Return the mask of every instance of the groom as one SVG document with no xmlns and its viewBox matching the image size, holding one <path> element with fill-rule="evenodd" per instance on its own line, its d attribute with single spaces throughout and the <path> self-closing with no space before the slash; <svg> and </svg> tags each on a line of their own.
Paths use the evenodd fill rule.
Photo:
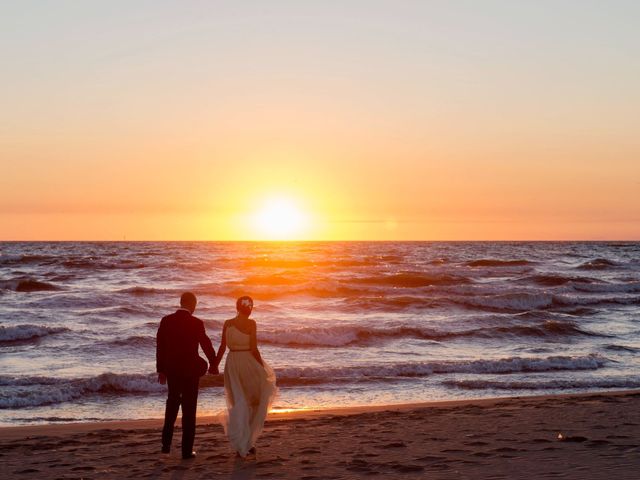
<svg viewBox="0 0 640 480">
<path fill-rule="evenodd" d="M 174 313 L 162 318 L 157 334 L 157 346 L 156 355 L 158 378 L 160 384 L 168 384 L 168 396 L 166 404 L 164 425 L 162 433 L 162 453 L 170 453 L 174 427 L 180 405 L 182 405 L 182 459 L 194 458 L 196 454 L 192 449 L 194 444 L 199 377 L 207 373 L 207 362 L 198 355 L 198 345 L 201 346 L 211 365 L 209 373 L 218 373 L 215 364 L 215 351 L 205 331 L 204 322 L 192 315 L 196 308 L 197 300 L 193 293 L 187 292 L 181 296 L 179 309 Z"/>
</svg>

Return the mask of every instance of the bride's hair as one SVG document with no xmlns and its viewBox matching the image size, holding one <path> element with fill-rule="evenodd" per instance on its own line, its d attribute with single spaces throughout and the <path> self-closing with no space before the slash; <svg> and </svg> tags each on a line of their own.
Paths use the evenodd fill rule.
<svg viewBox="0 0 640 480">
<path fill-rule="evenodd" d="M 237 311 L 248 316 L 251 314 L 253 307 L 253 301 L 251 297 L 247 296 L 242 296 L 237 299 L 236 304 Z"/>
</svg>

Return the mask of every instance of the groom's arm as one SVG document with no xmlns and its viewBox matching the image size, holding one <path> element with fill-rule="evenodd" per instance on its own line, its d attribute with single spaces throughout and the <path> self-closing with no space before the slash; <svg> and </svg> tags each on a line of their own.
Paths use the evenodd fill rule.
<svg viewBox="0 0 640 480">
<path fill-rule="evenodd" d="M 156 369 L 159 374 L 159 379 L 160 383 L 164 383 L 163 377 L 166 377 L 166 334 L 164 326 L 164 318 L 163 318 L 158 329 L 156 339 Z"/>
</svg>

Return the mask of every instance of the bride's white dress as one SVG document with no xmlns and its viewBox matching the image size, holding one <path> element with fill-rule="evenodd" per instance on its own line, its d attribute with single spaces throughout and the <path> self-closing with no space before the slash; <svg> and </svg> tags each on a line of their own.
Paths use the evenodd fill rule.
<svg viewBox="0 0 640 480">
<path fill-rule="evenodd" d="M 263 359 L 264 367 L 260 364 L 250 352 L 250 336 L 240 331 L 234 326 L 228 326 L 226 330 L 226 343 L 230 350 L 227 357 L 224 370 L 224 384 L 227 407 L 227 413 L 223 418 L 223 426 L 231 444 L 240 455 L 245 456 L 255 443 L 262 430 L 267 413 L 277 393 L 275 372 Z"/>
</svg>

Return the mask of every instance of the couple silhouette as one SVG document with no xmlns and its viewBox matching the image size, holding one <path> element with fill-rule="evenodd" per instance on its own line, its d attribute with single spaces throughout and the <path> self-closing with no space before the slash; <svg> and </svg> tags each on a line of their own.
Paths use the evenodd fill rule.
<svg viewBox="0 0 640 480">
<path fill-rule="evenodd" d="M 174 428 L 180 406 L 182 409 L 182 459 L 195 458 L 196 453 L 193 449 L 195 434 L 199 384 L 200 378 L 208 373 L 219 375 L 219 366 L 227 349 L 230 351 L 224 367 L 224 386 L 227 409 L 221 418 L 226 435 L 238 456 L 244 457 L 255 452 L 255 443 L 263 427 L 266 415 L 277 391 L 274 370 L 262 359 L 257 345 L 256 322 L 250 318 L 253 308 L 253 300 L 246 295 L 236 300 L 236 316 L 224 322 L 221 341 L 217 355 L 210 339 L 207 335 L 203 321 L 193 315 L 197 305 L 197 298 L 192 292 L 185 292 L 180 299 L 180 307 L 176 312 L 162 318 L 157 334 L 156 355 L 156 365 L 159 383 L 167 385 L 168 389 L 162 438 L 162 453 L 170 453 Z M 201 347 L 209 363 L 198 354 Z"/>
</svg>

